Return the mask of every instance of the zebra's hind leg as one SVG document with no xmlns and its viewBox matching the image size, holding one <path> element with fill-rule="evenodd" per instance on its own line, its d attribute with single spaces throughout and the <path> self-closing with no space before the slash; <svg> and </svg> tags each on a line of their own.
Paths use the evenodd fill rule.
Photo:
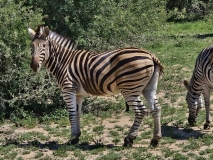
<svg viewBox="0 0 213 160">
<path fill-rule="evenodd" d="M 150 107 L 150 112 L 154 120 L 154 128 L 153 137 L 150 144 L 151 145 L 154 147 L 158 146 L 158 143 L 162 137 L 161 130 L 161 122 L 160 124 L 161 116 L 161 108 L 162 107 L 158 106 L 158 100 L 155 98 L 151 98 L 151 96 L 149 100 L 148 96 L 149 98 L 149 93 L 144 93 L 143 91 L 144 96 L 146 99 Z"/>
<path fill-rule="evenodd" d="M 81 111 L 83 99 L 83 96 L 81 95 L 77 95 L 76 99 L 77 105 L 77 127 L 78 137 L 81 135 L 80 122 Z"/>
<path fill-rule="evenodd" d="M 161 125 L 160 121 L 161 117 L 161 108 L 162 107 L 158 106 L 154 109 L 156 110 L 151 111 L 152 116 L 154 119 L 154 134 L 152 140 L 151 139 L 150 145 L 154 146 L 152 147 L 157 147 L 161 138 L 162 138 L 161 129 Z"/>
<path fill-rule="evenodd" d="M 133 144 L 133 141 L 137 136 L 140 125 L 145 115 L 147 115 L 147 110 L 145 106 L 143 104 L 140 98 L 140 96 L 136 96 L 135 95 L 131 96 L 127 98 L 125 98 L 127 103 L 129 107 L 134 110 L 135 114 L 135 119 L 133 124 L 127 136 L 124 140 L 124 145 L 122 146 L 127 147 L 129 146 L 130 148 Z"/>
<path fill-rule="evenodd" d="M 155 71 L 147 86 L 144 88 L 143 92 L 142 92 L 144 96 L 147 101 L 150 108 L 150 112 L 154 120 L 154 128 L 153 137 L 150 144 L 151 145 L 154 147 L 158 146 L 158 143 L 161 138 L 162 138 L 161 127 L 161 121 L 160 123 L 161 117 L 161 108 L 162 107 L 158 106 L 158 101 L 156 97 L 156 92 L 158 83 L 159 71 L 158 67 L 156 65 Z"/>
</svg>

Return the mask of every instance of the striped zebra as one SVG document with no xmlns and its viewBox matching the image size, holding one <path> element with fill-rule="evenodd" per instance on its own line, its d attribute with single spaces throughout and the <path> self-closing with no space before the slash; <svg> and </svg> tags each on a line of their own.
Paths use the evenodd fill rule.
<svg viewBox="0 0 213 160">
<path fill-rule="evenodd" d="M 209 129 L 210 125 L 210 92 L 212 88 L 213 90 L 213 46 L 211 46 L 203 49 L 197 57 L 194 69 L 192 76 L 190 80 L 184 80 L 184 84 L 188 91 L 186 96 L 186 100 L 188 104 L 189 111 L 189 115 L 188 120 L 189 124 L 193 126 L 196 121 L 197 116 L 200 110 L 203 106 L 203 101 L 202 96 L 204 97 L 204 101 L 206 113 L 206 121 L 204 125 L 204 129 Z"/>
<path fill-rule="evenodd" d="M 162 65 L 155 55 L 139 48 L 129 48 L 119 49 L 97 53 L 83 50 L 77 50 L 75 42 L 52 31 L 46 26 L 39 26 L 36 31 L 29 28 L 27 29 L 32 39 L 32 56 L 31 67 L 34 72 L 38 72 L 42 64 L 55 76 L 58 84 L 62 91 L 63 97 L 67 105 L 67 108 L 71 125 L 71 144 L 75 144 L 79 142 L 79 136 L 81 135 L 80 124 L 80 116 L 83 97 L 84 95 L 109 96 L 121 93 L 129 107 L 135 112 L 135 120 L 128 134 L 124 140 L 124 146 L 133 146 L 133 141 L 137 135 L 139 127 L 144 117 L 147 113 L 147 110 L 140 98 L 140 94 L 143 94 L 149 105 L 151 113 L 154 119 L 154 126 L 153 137 L 150 144 L 153 146 L 157 146 L 159 141 L 162 137 L 160 120 L 161 116 L 161 108 L 158 104 L 156 93 L 159 75 L 162 73 L 163 67 Z"/>
</svg>

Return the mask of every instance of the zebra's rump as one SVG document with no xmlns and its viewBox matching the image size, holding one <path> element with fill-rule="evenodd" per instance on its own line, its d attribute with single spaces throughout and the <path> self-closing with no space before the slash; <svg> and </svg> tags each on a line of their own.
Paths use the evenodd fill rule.
<svg viewBox="0 0 213 160">
<path fill-rule="evenodd" d="M 195 88 L 200 91 L 201 90 L 207 86 L 211 88 L 213 88 L 213 46 L 209 46 L 205 48 L 200 52 L 200 53 L 197 58 L 196 61 L 193 73 L 191 82 L 190 82 L 192 86 L 193 90 L 195 90 Z M 195 92 L 197 92 L 196 90 Z"/>
<path fill-rule="evenodd" d="M 155 64 L 159 66 L 160 70 L 162 70 L 162 66 L 160 62 L 156 56 L 144 50 L 137 48 L 123 48 L 125 49 L 120 49 L 106 52 L 96 53 L 80 51 L 76 51 L 75 55 L 70 66 L 68 67 L 68 71 L 73 79 L 88 93 L 94 95 L 111 95 L 119 93 L 122 89 L 129 90 L 133 90 L 140 89 L 147 84 L 153 73 Z"/>
</svg>

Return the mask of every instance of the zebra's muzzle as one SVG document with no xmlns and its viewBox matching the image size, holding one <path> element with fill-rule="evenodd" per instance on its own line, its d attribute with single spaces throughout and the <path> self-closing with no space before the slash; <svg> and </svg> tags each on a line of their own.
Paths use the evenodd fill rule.
<svg viewBox="0 0 213 160">
<path fill-rule="evenodd" d="M 200 109 L 199 107 L 198 109 L 196 104 L 195 106 L 191 106 L 189 109 L 189 112 L 188 121 L 190 125 L 191 126 L 195 126 L 195 125 L 197 121 L 197 116 Z"/>
<path fill-rule="evenodd" d="M 40 67 L 39 64 L 39 62 L 38 64 L 33 56 L 31 63 L 30 62 L 30 66 L 33 71 L 34 72 L 38 72 Z"/>
<path fill-rule="evenodd" d="M 31 62 L 31 66 L 30 64 L 32 70 L 34 71 L 32 72 L 38 72 L 39 68 L 39 65 L 35 66 L 34 64 L 33 66 Z"/>
</svg>

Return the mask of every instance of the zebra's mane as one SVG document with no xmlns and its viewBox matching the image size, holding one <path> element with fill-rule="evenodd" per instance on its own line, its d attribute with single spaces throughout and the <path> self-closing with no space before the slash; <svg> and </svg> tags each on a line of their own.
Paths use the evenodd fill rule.
<svg viewBox="0 0 213 160">
<path fill-rule="evenodd" d="M 77 43 L 73 40 L 71 38 L 65 37 L 51 30 L 49 30 L 49 34 L 48 38 L 56 43 L 57 43 L 61 45 L 60 42 L 64 41 L 68 42 L 69 40 L 70 42 L 71 46 L 70 44 L 72 50 L 76 50 L 77 46 Z M 36 36 L 37 38 L 40 34 L 40 32 L 42 29 L 43 31 L 45 26 L 43 25 L 39 25 L 36 30 L 35 33 L 36 31 Z"/>
</svg>

